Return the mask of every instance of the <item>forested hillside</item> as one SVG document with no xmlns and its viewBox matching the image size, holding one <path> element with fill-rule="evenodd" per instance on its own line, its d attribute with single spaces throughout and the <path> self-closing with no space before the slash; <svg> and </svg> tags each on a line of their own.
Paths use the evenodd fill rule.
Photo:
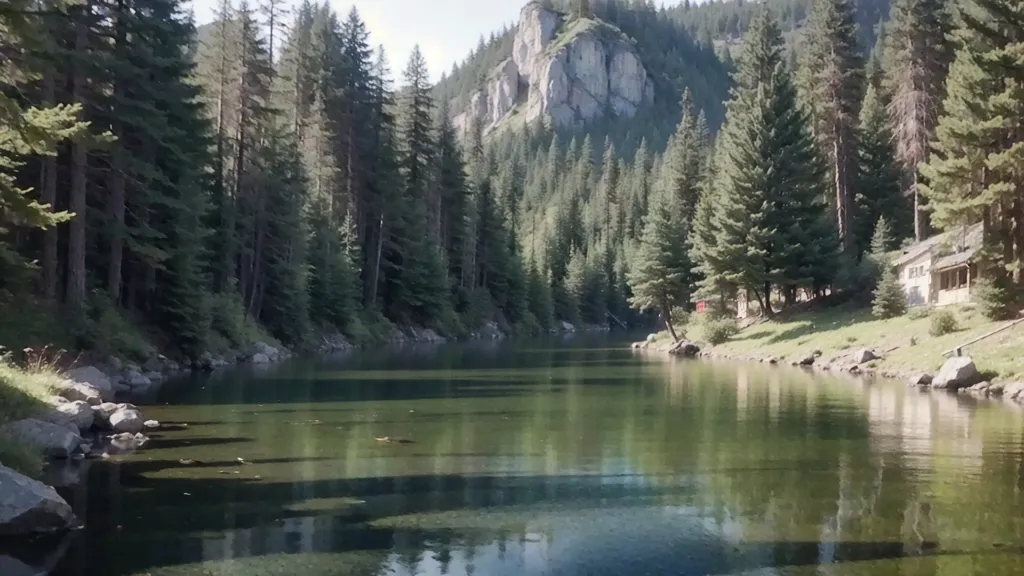
<svg viewBox="0 0 1024 576">
<path fill-rule="evenodd" d="M 501 58 L 511 31 L 498 35 L 438 86 L 430 86 L 423 56 L 416 50 L 395 83 L 387 57 L 373 42 L 357 12 L 335 15 L 328 5 L 301 4 L 290 14 L 274 0 L 256 9 L 243 1 L 222 0 L 217 20 L 199 37 L 180 0 L 90 0 L 84 3 L 22 3 L 0 14 L 3 74 L 0 204 L 0 337 L 17 346 L 66 333 L 78 348 L 130 348 L 147 339 L 184 356 L 244 344 L 263 329 L 295 346 L 338 331 L 363 342 L 386 337 L 398 326 L 423 325 L 450 336 L 465 335 L 494 320 L 510 331 L 535 332 L 561 321 L 627 325 L 653 310 L 666 319 L 688 311 L 698 299 L 723 312 L 744 293 L 768 315 L 801 296 L 870 292 L 886 261 L 886 250 L 939 229 L 984 222 L 983 292 L 993 314 L 1005 313 L 1018 303 L 1024 224 L 1018 162 L 1023 100 L 1016 3 L 982 0 L 947 8 L 940 0 L 896 0 L 883 40 L 864 50 L 855 6 L 847 0 L 813 0 L 795 51 L 787 51 L 782 28 L 771 10 L 756 8 L 734 62 L 721 62 L 665 13 L 644 2 L 552 2 L 554 51 L 576 40 L 557 31 L 604 30 L 633 72 L 654 94 L 641 106 L 554 128 L 548 121 L 485 135 L 480 123 L 469 123 L 461 135 L 453 122 L 460 95 Z M 48 331 L 35 328 L 43 316 L 54 319 Z"/>
</svg>

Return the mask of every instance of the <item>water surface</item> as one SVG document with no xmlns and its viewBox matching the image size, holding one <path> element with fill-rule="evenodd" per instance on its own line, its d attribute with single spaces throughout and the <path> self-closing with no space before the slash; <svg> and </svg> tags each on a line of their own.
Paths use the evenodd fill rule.
<svg viewBox="0 0 1024 576">
<path fill-rule="evenodd" d="M 88 485 L 69 495 L 88 526 L 70 542 L 58 575 L 551 575 L 735 574 L 752 575 L 993 575 L 1023 573 L 1022 416 L 1014 409 L 955 396 L 923 394 L 894 383 L 861 384 L 783 368 L 679 361 L 631 354 L 617 341 L 581 338 L 569 341 L 453 345 L 360 352 L 325 361 L 300 360 L 256 371 L 241 370 L 165 387 L 145 413 L 168 426 L 136 455 L 90 464 Z"/>
</svg>

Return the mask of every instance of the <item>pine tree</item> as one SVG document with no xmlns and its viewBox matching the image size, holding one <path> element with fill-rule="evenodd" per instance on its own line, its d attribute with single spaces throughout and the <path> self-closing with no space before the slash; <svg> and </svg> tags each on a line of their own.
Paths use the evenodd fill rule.
<svg viewBox="0 0 1024 576">
<path fill-rule="evenodd" d="M 887 260 L 883 265 L 883 270 L 879 279 L 877 287 L 874 293 L 872 312 L 875 317 L 881 319 L 888 319 L 901 316 L 906 313 L 907 304 L 906 295 L 893 266 Z"/>
<path fill-rule="evenodd" d="M 658 310 L 664 317 L 673 340 L 679 340 L 672 322 L 672 309 L 689 301 L 690 263 L 686 245 L 688 228 L 678 196 L 663 191 L 658 196 L 646 221 L 642 238 L 631 271 L 628 276 L 632 295 L 630 303 L 637 311 Z"/>
<path fill-rule="evenodd" d="M 856 241 L 852 229 L 857 147 L 855 128 L 864 89 L 864 73 L 857 43 L 857 31 L 852 0 L 815 0 L 812 4 L 800 49 L 799 83 L 803 103 L 810 112 L 812 126 L 821 154 L 827 158 L 832 178 L 831 186 L 835 195 L 834 207 L 838 224 L 838 232 L 846 249 L 851 249 Z"/>
<path fill-rule="evenodd" d="M 47 159 L 56 157 L 58 145 L 63 141 L 83 135 L 88 126 L 78 121 L 81 105 L 56 104 L 51 98 L 39 106 L 22 107 L 6 90 L 0 93 L 0 202 L 0 278 L 0 287 L 16 277 L 15 268 L 24 268 L 25 262 L 7 241 L 8 225 L 12 223 L 42 229 L 50 229 L 71 218 L 68 213 L 54 210 L 53 199 L 45 194 L 48 184 L 43 182 L 41 202 L 32 197 L 33 189 L 25 187 L 18 180 L 16 172 L 24 166 L 24 157 L 31 154 L 39 155 Z M 42 51 L 47 34 L 41 23 L 29 16 L 31 6 L 36 3 L 25 0 L 8 1 L 7 9 L 0 13 L 0 45 L 5 53 L 16 50 L 25 52 Z M 35 78 L 45 64 L 5 58 L 0 65 L 0 82 L 7 86 L 22 87 Z M 55 277 L 50 277 L 47 284 L 57 281 Z M 48 177 L 55 179 L 55 172 Z"/>
<path fill-rule="evenodd" d="M 736 83 L 724 132 L 723 157 L 719 175 L 721 182 L 711 228 L 716 230 L 713 246 L 702 241 L 698 251 L 705 290 L 713 289 L 712 283 L 734 285 L 755 295 L 765 316 L 773 315 L 770 299 L 774 285 L 791 301 L 797 288 L 818 291 L 830 282 L 835 272 L 836 237 L 823 203 L 824 168 L 816 152 L 804 114 L 796 105 L 794 88 L 782 60 L 782 40 L 777 25 L 767 11 L 762 11 L 751 24 L 736 75 Z"/>
<path fill-rule="evenodd" d="M 902 238 L 912 234 L 912 224 L 910 208 L 902 192 L 900 169 L 895 159 L 895 154 L 884 105 L 875 86 L 869 86 L 862 105 L 858 133 L 857 177 L 858 189 L 855 199 L 854 235 L 859 252 L 866 250 L 876 222 L 883 217 L 892 225 L 895 237 Z"/>
<path fill-rule="evenodd" d="M 886 90 L 890 96 L 889 115 L 895 141 L 896 154 L 903 167 L 907 183 L 906 191 L 913 199 L 915 240 L 921 241 L 928 235 L 929 227 L 918 180 L 916 166 L 928 160 L 930 143 L 944 93 L 943 84 L 951 58 L 951 51 L 947 38 L 950 28 L 948 15 L 944 0 L 893 0 L 886 36 L 884 71 Z"/>
</svg>

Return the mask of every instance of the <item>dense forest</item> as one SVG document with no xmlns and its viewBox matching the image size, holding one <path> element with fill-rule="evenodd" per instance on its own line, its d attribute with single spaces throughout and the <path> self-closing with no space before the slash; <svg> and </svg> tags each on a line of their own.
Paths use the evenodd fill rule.
<svg viewBox="0 0 1024 576">
<path fill-rule="evenodd" d="M 358 12 L 336 15 L 328 5 L 222 1 L 215 22 L 197 31 L 181 0 L 90 0 L 79 3 L 22 0 L 0 15 L 4 91 L 0 95 L 0 226 L 0 307 L 56 310 L 82 347 L 95 346 L 114 325 L 134 324 L 186 357 L 223 346 L 243 345 L 253 325 L 294 346 L 337 331 L 370 342 L 399 326 L 420 325 L 457 338 L 493 320 L 512 333 L 548 330 L 558 321 L 629 325 L 653 310 L 669 321 L 700 300 L 723 312 L 744 292 L 767 316 L 798 298 L 832 292 L 871 293 L 887 254 L 903 240 L 979 221 L 985 222 L 984 291 L 992 315 L 1004 314 L 1017 302 L 1024 237 L 1024 197 L 1019 183 L 1024 67 L 1018 56 L 1023 29 L 1014 2 L 978 0 L 947 6 L 940 0 L 895 0 L 879 41 L 865 42 L 863 11 L 850 0 L 801 1 L 782 11 L 737 2 L 658 11 L 648 1 L 559 2 L 567 18 L 604 17 L 634 38 L 656 81 L 656 104 L 631 121 L 603 121 L 562 132 L 538 126 L 485 141 L 478 126 L 462 141 L 451 124 L 451 110 L 509 44 L 512 31 L 496 34 L 435 87 L 417 50 L 395 84 L 386 54 L 373 46 Z M 721 56 L 685 30 L 734 5 L 744 39 L 736 56 Z M 787 50 L 780 18 L 801 24 L 796 50 Z"/>
</svg>

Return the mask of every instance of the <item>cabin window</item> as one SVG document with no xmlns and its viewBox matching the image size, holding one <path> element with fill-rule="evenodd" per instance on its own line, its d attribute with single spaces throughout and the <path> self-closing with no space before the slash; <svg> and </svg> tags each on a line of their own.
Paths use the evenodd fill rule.
<svg viewBox="0 0 1024 576">
<path fill-rule="evenodd" d="M 954 290 L 968 287 L 969 272 L 967 267 L 962 267 L 957 269 L 944 271 L 940 276 L 940 290 Z"/>
</svg>

